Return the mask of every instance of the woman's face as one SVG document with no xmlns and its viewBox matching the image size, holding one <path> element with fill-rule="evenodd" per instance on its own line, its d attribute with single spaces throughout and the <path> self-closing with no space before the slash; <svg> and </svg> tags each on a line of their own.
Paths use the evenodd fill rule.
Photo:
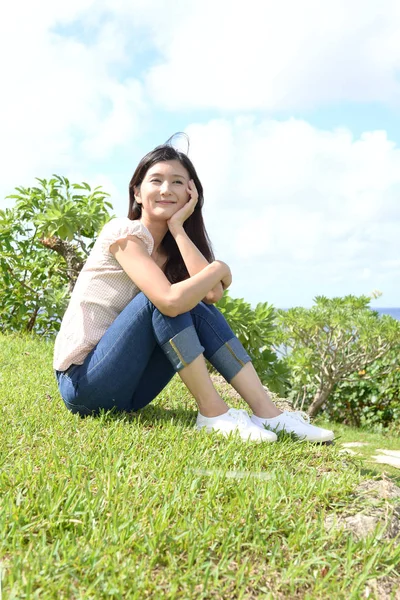
<svg viewBox="0 0 400 600">
<path fill-rule="evenodd" d="M 142 215 L 144 214 L 153 221 L 165 221 L 169 219 L 188 202 L 190 196 L 188 192 L 189 174 L 185 167 L 177 160 L 170 160 L 172 161 L 159 162 L 150 167 L 145 176 L 140 187 L 135 189 L 135 197 L 137 202 L 142 205 Z"/>
</svg>

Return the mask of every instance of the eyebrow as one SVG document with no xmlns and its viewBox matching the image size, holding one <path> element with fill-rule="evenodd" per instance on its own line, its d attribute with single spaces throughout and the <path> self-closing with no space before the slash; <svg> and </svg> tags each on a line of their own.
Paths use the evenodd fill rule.
<svg viewBox="0 0 400 600">
<path fill-rule="evenodd" d="M 160 173 L 150 173 L 152 174 L 148 176 L 151 177 L 155 177 L 153 176 L 163 177 L 164 175 Z M 179 177 L 183 179 L 185 179 L 185 176 L 178 174 L 173 174 L 172 177 Z"/>
</svg>

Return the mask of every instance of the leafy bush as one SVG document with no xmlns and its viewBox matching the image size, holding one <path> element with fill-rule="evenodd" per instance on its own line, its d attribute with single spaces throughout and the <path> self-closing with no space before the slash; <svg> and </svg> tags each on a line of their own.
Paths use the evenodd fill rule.
<svg viewBox="0 0 400 600">
<path fill-rule="evenodd" d="M 69 296 L 87 255 L 94 244 L 97 234 L 110 217 L 107 208 L 113 208 L 105 199 L 108 195 L 97 188 L 92 191 L 87 183 L 71 184 L 67 178 L 55 175 L 50 181 L 39 179 L 39 187 L 25 188 L 16 188 L 18 194 L 11 195 L 16 201 L 12 209 L 0 210 L 0 296 L 2 300 L 0 307 L 0 331 L 27 331 L 49 336 L 58 331 L 61 318 L 65 310 Z"/>
<path fill-rule="evenodd" d="M 335 420 L 353 426 L 364 426 L 370 429 L 381 431 L 386 428 L 393 428 L 400 423 L 400 368 L 399 363 L 400 345 L 382 358 L 350 375 L 348 379 L 338 384 L 333 393 L 327 409 L 328 414 Z"/>
<path fill-rule="evenodd" d="M 387 315 L 381 316 L 369 306 L 371 298 L 365 296 L 355 297 L 350 295 L 343 298 L 335 298 L 329 299 L 322 296 L 315 299 L 315 305 L 311 309 L 295 308 L 285 311 L 278 311 L 279 334 L 277 338 L 287 355 L 286 359 L 291 371 L 291 394 L 302 407 L 306 406 L 310 415 L 314 416 L 323 407 L 332 406 L 332 395 L 337 386 L 359 371 L 387 356 L 398 347 L 400 336 L 400 323 Z"/>
<path fill-rule="evenodd" d="M 253 364 L 262 382 L 268 386 L 270 390 L 283 396 L 287 388 L 289 371 L 285 362 L 278 359 L 277 355 L 272 346 L 276 338 L 276 326 L 275 322 L 276 314 L 275 308 L 267 303 L 258 303 L 254 309 L 243 299 L 233 299 L 226 292 L 222 299 L 218 302 L 217 306 L 224 316 L 252 359 Z"/>
</svg>

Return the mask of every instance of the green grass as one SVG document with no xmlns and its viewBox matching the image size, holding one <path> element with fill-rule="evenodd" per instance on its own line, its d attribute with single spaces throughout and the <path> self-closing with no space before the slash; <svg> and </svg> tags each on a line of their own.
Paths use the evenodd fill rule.
<svg viewBox="0 0 400 600">
<path fill-rule="evenodd" d="M 367 444 L 364 446 L 351 448 L 362 461 L 362 470 L 367 474 L 374 476 L 378 474 L 382 476 L 389 476 L 400 487 L 400 470 L 389 465 L 377 463 L 373 460 L 373 456 L 380 453 L 375 452 L 379 449 L 396 450 L 400 450 L 400 441 L 398 437 L 369 432 L 362 429 L 357 429 L 336 423 L 334 426 L 335 433 L 340 443 L 353 442 L 361 442 Z M 318 421 L 323 426 L 331 428 L 332 424 L 322 420 Z"/>
<path fill-rule="evenodd" d="M 367 581 L 386 576 L 399 578 L 400 548 L 396 541 L 384 542 L 375 534 L 360 542 L 341 530 L 327 533 L 323 525 L 324 515 L 342 513 L 354 504 L 354 490 L 359 482 L 383 468 L 340 453 L 340 442 L 334 446 L 318 446 L 284 439 L 275 444 L 248 445 L 235 438 L 227 440 L 194 431 L 195 405 L 176 377 L 153 404 L 136 415 L 104 414 L 100 417 L 83 419 L 68 412 L 60 399 L 51 366 L 53 345 L 33 338 L 0 335 L 0 393 L 1 399 L 0 480 L 0 564 L 3 599 L 59 599 L 227 598 L 362 599 Z M 373 439 L 367 433 L 334 426 L 342 440 Z M 400 447 L 394 440 L 375 435 L 377 447 Z M 362 508 L 369 500 L 358 497 L 357 506 Z"/>
</svg>

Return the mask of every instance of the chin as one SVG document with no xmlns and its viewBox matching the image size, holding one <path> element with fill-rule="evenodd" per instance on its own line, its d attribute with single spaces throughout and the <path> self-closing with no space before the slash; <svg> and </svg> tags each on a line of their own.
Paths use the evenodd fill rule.
<svg viewBox="0 0 400 600">
<path fill-rule="evenodd" d="M 168 215 L 168 219 L 180 209 L 175 205 L 172 206 L 160 206 L 156 208 L 153 212 L 154 215 L 158 215 L 159 216 L 164 215 Z"/>
<path fill-rule="evenodd" d="M 162 213 L 158 213 L 157 211 L 149 215 L 149 217 L 151 221 L 161 222 L 165 222 L 169 220 L 173 215 L 171 212 L 167 213 L 164 210 Z"/>
</svg>

